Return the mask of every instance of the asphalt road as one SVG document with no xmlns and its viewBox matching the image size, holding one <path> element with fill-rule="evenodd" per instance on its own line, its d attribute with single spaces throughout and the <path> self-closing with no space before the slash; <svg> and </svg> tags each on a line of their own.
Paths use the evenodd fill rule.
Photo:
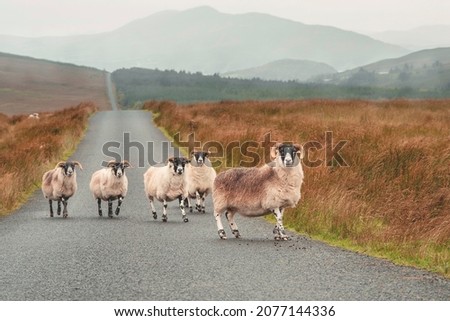
<svg viewBox="0 0 450 321">
<path fill-rule="evenodd" d="M 189 223 L 183 223 L 176 202 L 169 203 L 167 223 L 161 222 L 161 204 L 157 204 L 159 218 L 155 221 L 152 217 L 149 204 L 144 194 L 143 175 L 148 165 L 148 158 L 158 161 L 163 161 L 161 146 L 166 139 L 151 123 L 151 114 L 143 111 L 110 111 L 98 113 L 92 117 L 86 136 L 71 159 L 81 161 L 85 171 L 78 171 L 79 191 L 69 202 L 69 218 L 49 217 L 48 204 L 38 190 L 18 212 L 0 219 L 0 300 L 250 300 L 450 300 L 450 281 L 433 274 L 412 268 L 396 266 L 384 260 L 369 257 L 326 245 L 303 236 L 292 235 L 292 241 L 278 242 L 273 240 L 271 225 L 262 219 L 245 219 L 238 216 L 237 221 L 242 235 L 241 239 L 219 240 L 209 198 L 206 214 L 189 214 Z M 129 181 L 129 193 L 124 201 L 120 215 L 112 219 L 98 216 L 95 202 L 90 194 L 88 185 L 91 174 L 101 166 L 102 161 L 109 159 L 102 149 L 106 142 L 120 142 L 120 150 L 110 146 L 107 154 L 126 152 L 124 133 L 128 133 L 131 143 L 129 160 L 135 167 L 126 171 Z M 148 142 L 154 142 L 153 148 L 149 148 Z M 143 147 L 137 147 L 137 142 L 141 142 Z"/>
</svg>

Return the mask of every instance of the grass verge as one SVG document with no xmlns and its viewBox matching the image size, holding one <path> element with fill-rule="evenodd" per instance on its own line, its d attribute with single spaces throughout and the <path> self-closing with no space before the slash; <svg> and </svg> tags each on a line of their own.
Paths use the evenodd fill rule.
<svg viewBox="0 0 450 321">
<path fill-rule="evenodd" d="M 52 113 L 41 113 L 39 119 L 30 118 L 26 115 L 13 116 L 9 117 L 0 113 L 0 179 L 4 188 L 0 189 L 0 215 L 5 215 L 20 207 L 36 189 L 40 187 L 42 176 L 44 172 L 54 167 L 58 161 L 67 159 L 73 153 L 87 128 L 89 116 L 96 111 L 96 107 L 91 103 L 82 103 L 75 107 Z"/>
</svg>

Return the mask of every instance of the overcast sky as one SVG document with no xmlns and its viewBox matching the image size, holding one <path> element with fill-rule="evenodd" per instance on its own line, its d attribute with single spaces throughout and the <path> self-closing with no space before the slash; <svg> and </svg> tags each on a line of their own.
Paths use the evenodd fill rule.
<svg viewBox="0 0 450 321">
<path fill-rule="evenodd" d="M 113 30 L 133 20 L 147 16 L 157 12 L 170 9 L 183 10 L 203 5 L 211 6 L 222 12 L 232 13 L 261 12 L 309 24 L 329 25 L 352 31 L 365 32 L 392 30 L 405 30 L 424 25 L 450 24 L 450 0 L 375 0 L 371 1 L 355 0 L 0 0 L 0 34 L 7 35 L 36 36 L 87 34 Z"/>
</svg>

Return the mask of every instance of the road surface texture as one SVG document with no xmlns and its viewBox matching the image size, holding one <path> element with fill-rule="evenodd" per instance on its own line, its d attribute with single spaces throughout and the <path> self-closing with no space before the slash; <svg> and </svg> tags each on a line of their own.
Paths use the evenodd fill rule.
<svg viewBox="0 0 450 321">
<path fill-rule="evenodd" d="M 219 240 L 212 211 L 212 201 L 208 199 L 206 214 L 188 214 L 189 222 L 183 223 L 176 202 L 169 203 L 167 224 L 161 221 L 161 204 L 157 202 L 158 220 L 153 219 L 148 201 L 144 195 L 143 174 L 148 166 L 148 156 L 157 161 L 162 161 L 161 146 L 166 139 L 152 123 L 150 113 L 143 111 L 100 111 L 92 117 L 85 137 L 71 159 L 81 161 L 85 171 L 78 171 L 78 192 L 69 202 L 69 217 L 64 220 L 61 216 L 49 217 L 48 203 L 38 190 L 19 211 L 0 219 L 0 300 L 259 300 L 450 300 L 450 280 L 416 269 L 398 266 L 384 260 L 353 253 L 312 240 L 307 237 L 290 234 L 292 239 L 286 242 L 274 241 L 272 234 L 273 226 L 263 219 L 247 219 L 236 216 L 242 239 L 234 239 L 227 226 L 228 240 Z M 102 148 L 106 142 L 119 142 L 124 153 L 124 133 L 128 133 L 131 143 L 129 160 L 135 167 L 126 171 L 129 181 L 129 192 L 124 201 L 120 215 L 111 219 L 106 216 L 107 205 L 103 202 L 104 216 L 98 217 L 96 204 L 89 191 L 89 181 L 92 173 L 101 167 L 102 161 L 110 159 L 103 154 Z M 107 155 L 119 150 L 109 146 Z M 154 142 L 153 149 L 149 150 L 147 142 Z M 141 142 L 145 148 L 136 147 L 136 142 Z"/>
</svg>

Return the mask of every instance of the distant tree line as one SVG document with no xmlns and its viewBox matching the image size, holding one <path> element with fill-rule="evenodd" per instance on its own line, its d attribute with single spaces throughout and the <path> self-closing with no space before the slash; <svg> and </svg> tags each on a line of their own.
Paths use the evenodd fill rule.
<svg viewBox="0 0 450 321">
<path fill-rule="evenodd" d="M 203 101 L 242 100 L 303 99 L 325 98 L 330 99 L 383 99 L 406 98 L 441 98 L 438 92 L 422 92 L 409 88 L 377 88 L 364 85 L 364 83 L 370 84 L 373 76 L 369 73 L 363 71 L 352 81 L 352 85 L 343 86 L 327 84 L 301 83 L 293 81 L 268 81 L 255 78 L 250 80 L 231 78 L 224 78 L 217 75 L 204 75 L 198 72 L 194 73 L 170 70 L 156 70 L 136 68 L 115 70 L 112 74 L 112 78 L 119 92 L 120 103 L 127 108 L 132 108 L 147 100 L 171 100 L 180 103 L 191 103 Z"/>
</svg>

